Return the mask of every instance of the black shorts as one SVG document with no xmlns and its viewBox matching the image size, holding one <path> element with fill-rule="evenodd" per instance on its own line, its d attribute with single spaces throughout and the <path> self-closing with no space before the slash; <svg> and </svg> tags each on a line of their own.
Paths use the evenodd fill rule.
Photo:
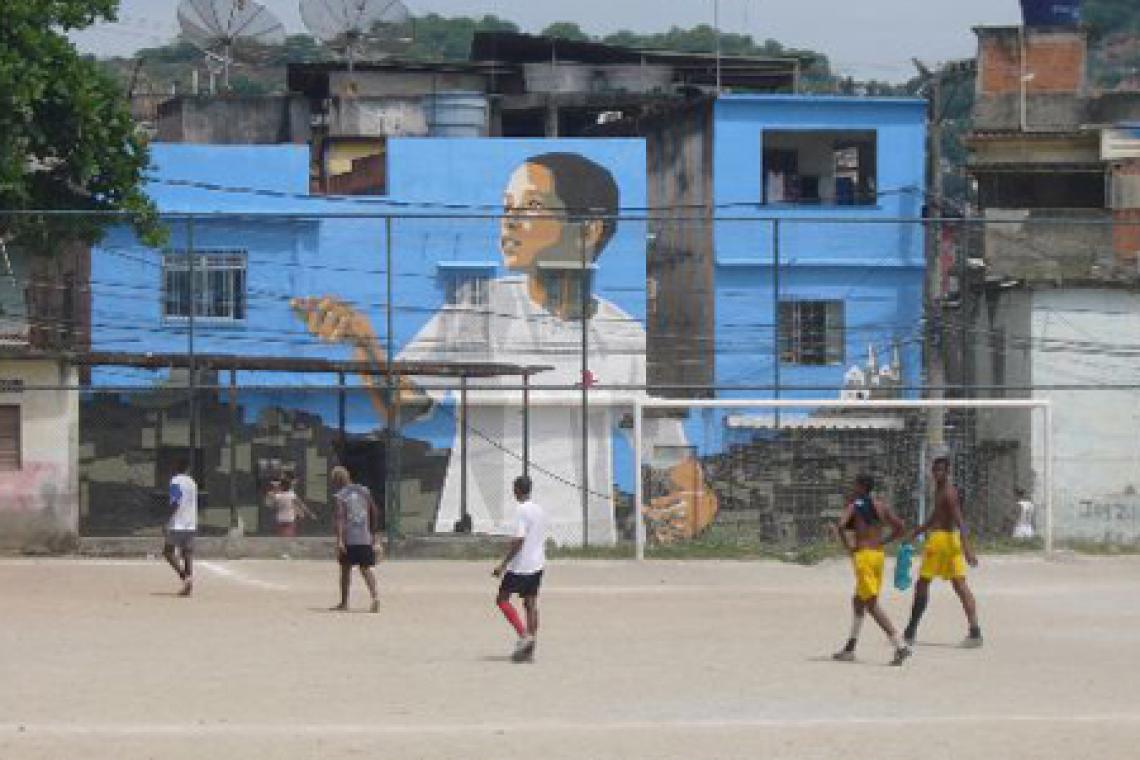
<svg viewBox="0 0 1140 760">
<path fill-rule="evenodd" d="M 375 552 L 373 546 L 369 545 L 348 545 L 344 552 L 338 555 L 338 560 L 342 566 L 350 567 L 352 566 L 371 567 L 376 564 Z"/>
<path fill-rule="evenodd" d="M 499 590 L 500 594 L 517 594 L 524 597 L 534 597 L 538 596 L 544 571 L 541 570 L 532 574 L 519 574 L 508 572 L 503 576 Z"/>
</svg>

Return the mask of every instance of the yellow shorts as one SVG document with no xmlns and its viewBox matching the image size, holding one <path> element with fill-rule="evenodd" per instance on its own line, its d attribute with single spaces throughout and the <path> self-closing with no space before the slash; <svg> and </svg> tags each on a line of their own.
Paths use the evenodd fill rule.
<svg viewBox="0 0 1140 760">
<path fill-rule="evenodd" d="M 881 589 L 885 555 L 883 549 L 863 549 L 855 552 L 853 556 L 853 563 L 856 583 L 855 596 L 862 601 L 867 601 L 879 595 Z"/>
<path fill-rule="evenodd" d="M 937 578 L 948 580 L 960 579 L 966 577 L 966 565 L 959 532 L 940 530 L 929 532 L 923 551 L 921 567 L 919 573 L 920 579 L 927 581 Z"/>
</svg>

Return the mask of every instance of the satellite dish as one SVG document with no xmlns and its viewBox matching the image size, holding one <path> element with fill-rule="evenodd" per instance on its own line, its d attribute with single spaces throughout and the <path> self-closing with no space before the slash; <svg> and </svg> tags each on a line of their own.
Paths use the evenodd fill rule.
<svg viewBox="0 0 1140 760">
<path fill-rule="evenodd" d="M 237 50 L 243 42 L 257 46 L 280 45 L 285 41 L 285 29 L 279 20 L 263 6 L 251 0 L 181 0 L 177 10 L 177 16 L 183 37 L 206 55 L 208 63 L 219 65 L 223 74 L 224 88 L 229 89 L 230 82 L 229 73 Z"/>
<path fill-rule="evenodd" d="M 400 0 L 300 0 L 300 10 L 303 21 L 310 32 L 328 46 L 340 51 L 348 61 L 349 72 L 353 70 L 356 52 L 371 43 L 382 50 L 389 49 L 394 44 L 406 42 L 410 40 L 412 16 L 406 5 Z"/>
</svg>

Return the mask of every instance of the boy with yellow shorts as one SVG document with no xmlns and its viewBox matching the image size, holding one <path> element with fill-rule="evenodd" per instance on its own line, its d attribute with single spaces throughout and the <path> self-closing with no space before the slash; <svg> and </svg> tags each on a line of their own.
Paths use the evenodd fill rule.
<svg viewBox="0 0 1140 760">
<path fill-rule="evenodd" d="M 895 540 L 904 530 L 903 523 L 890 508 L 874 500 L 871 494 L 875 483 L 869 475 L 861 474 L 856 478 L 854 496 L 844 510 L 837 525 L 840 542 L 851 555 L 855 577 L 855 593 L 852 601 L 854 614 L 851 632 L 844 648 L 833 656 L 834 660 L 848 662 L 855 660 L 855 650 L 866 612 L 870 613 L 888 637 L 894 649 L 891 665 L 900 666 L 910 655 L 910 650 L 899 639 L 895 628 L 878 603 L 884 567 L 884 544 L 882 529 L 884 523 L 891 525 L 892 532 L 886 543 Z M 854 543 L 848 538 L 847 530 L 854 532 Z"/>
<path fill-rule="evenodd" d="M 927 607 L 930 583 L 936 578 L 949 580 L 960 600 L 968 622 L 968 634 L 963 647 L 974 648 L 982 646 L 982 636 L 977 614 L 975 599 L 966 581 L 966 566 L 977 567 L 977 559 L 963 533 L 964 526 L 958 489 L 949 483 L 949 459 L 941 455 L 933 461 L 932 472 L 935 483 L 935 507 L 927 521 L 913 531 L 908 540 L 922 533 L 927 534 L 910 619 L 904 633 L 904 639 L 909 647 L 914 645 L 920 621 Z"/>
</svg>

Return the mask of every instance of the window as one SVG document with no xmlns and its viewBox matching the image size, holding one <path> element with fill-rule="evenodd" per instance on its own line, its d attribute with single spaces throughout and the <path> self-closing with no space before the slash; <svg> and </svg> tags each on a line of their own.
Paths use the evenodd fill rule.
<svg viewBox="0 0 1140 760">
<path fill-rule="evenodd" d="M 246 319 L 246 281 L 247 255 L 245 251 L 227 250 L 195 252 L 193 265 L 194 287 L 194 317 L 216 321 L 237 321 Z M 165 253 L 163 264 L 163 316 L 166 320 L 177 321 L 189 319 L 191 311 L 191 261 L 185 250 L 176 250 Z"/>
<path fill-rule="evenodd" d="M 874 205 L 877 201 L 877 156 L 876 133 L 872 131 L 766 131 L 763 136 L 763 195 L 765 204 L 782 203 L 836 205 Z"/>
<path fill-rule="evenodd" d="M 445 333 L 449 340 L 470 344 L 485 344 L 489 342 L 490 328 L 489 291 L 491 270 L 477 269 L 453 269 L 443 271 L 441 275 L 444 292 L 443 316 Z"/>
<path fill-rule="evenodd" d="M 22 465 L 21 446 L 21 413 L 19 405 L 0 405 L 0 471 L 19 471 Z"/>
<path fill-rule="evenodd" d="M 844 360 L 844 305 L 842 301 L 792 301 L 779 303 L 779 338 L 780 360 L 786 363 L 808 365 L 823 365 L 842 364 Z"/>
</svg>

